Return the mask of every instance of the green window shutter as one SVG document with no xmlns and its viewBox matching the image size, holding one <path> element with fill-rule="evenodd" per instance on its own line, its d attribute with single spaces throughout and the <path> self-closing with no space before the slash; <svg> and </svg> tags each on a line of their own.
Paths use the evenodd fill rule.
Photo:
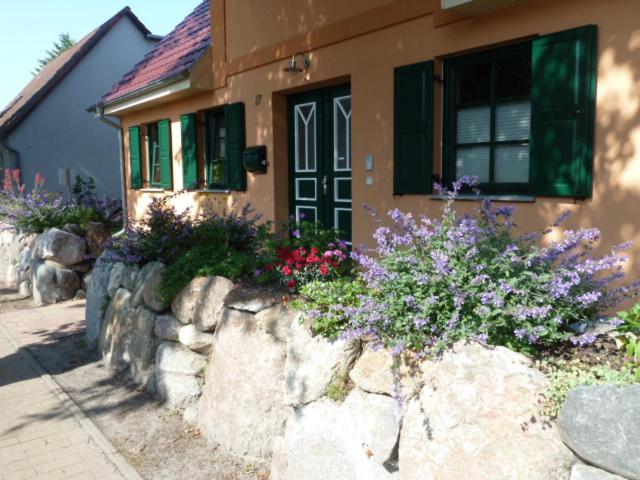
<svg viewBox="0 0 640 480">
<path fill-rule="evenodd" d="M 242 153 L 245 148 L 245 112 L 244 103 L 239 102 L 231 104 L 225 106 L 226 136 L 226 159 L 228 163 L 229 183 L 229 188 L 233 190 L 238 190 L 242 191 L 246 190 L 246 172 L 242 164 Z"/>
<path fill-rule="evenodd" d="M 172 189 L 172 159 L 171 136 L 171 123 L 169 119 L 165 119 L 158 122 L 158 133 L 159 155 L 161 170 L 161 185 L 163 189 Z"/>
<path fill-rule="evenodd" d="M 141 128 L 138 126 L 133 126 L 129 128 L 129 143 L 130 165 L 130 181 L 131 185 L 130 188 L 135 189 L 142 188 L 142 169 L 141 146 Z"/>
<path fill-rule="evenodd" d="M 395 68 L 394 119 L 394 194 L 424 194 L 432 192 L 433 155 L 433 61 Z"/>
<path fill-rule="evenodd" d="M 530 177 L 532 193 L 539 195 L 576 197 L 590 197 L 592 192 L 593 146 L 597 65 L 597 26 L 587 26 L 541 37 L 533 41 L 532 60 L 532 127 Z"/>
<path fill-rule="evenodd" d="M 197 140 L 197 119 L 196 114 L 187 114 L 181 116 L 181 131 L 183 178 L 183 189 L 197 189 L 199 184 L 198 181 L 198 163 Z"/>
</svg>

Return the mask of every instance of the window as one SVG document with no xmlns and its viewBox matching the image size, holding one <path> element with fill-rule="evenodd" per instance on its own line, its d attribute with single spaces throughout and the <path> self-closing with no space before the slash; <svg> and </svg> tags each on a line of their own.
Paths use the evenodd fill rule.
<svg viewBox="0 0 640 480">
<path fill-rule="evenodd" d="M 445 93 L 447 100 L 445 108 L 445 124 L 450 128 L 448 137 L 447 180 L 452 181 L 467 175 L 477 176 L 480 180 L 482 190 L 486 192 L 528 192 L 530 161 L 532 64 L 531 59 L 531 43 L 527 43 L 452 59 L 445 63 L 446 78 Z"/>
<path fill-rule="evenodd" d="M 158 123 L 152 123 L 147 125 L 147 150 L 149 181 L 150 186 L 160 188 L 162 187 L 162 167 L 160 161 L 160 151 L 158 129 Z"/>
<path fill-rule="evenodd" d="M 205 146 L 205 160 L 206 182 L 207 188 L 244 191 L 246 187 L 246 172 L 242 164 L 242 153 L 245 148 L 245 109 L 242 101 L 204 112 Z"/>
<path fill-rule="evenodd" d="M 208 188 L 227 188 L 229 181 L 229 167 L 226 152 L 226 121 L 224 109 L 216 109 L 205 112 L 205 160 L 207 184 Z"/>
<path fill-rule="evenodd" d="M 590 25 L 539 37 L 529 42 L 447 59 L 444 63 L 443 172 L 445 184 L 467 175 L 479 176 L 483 193 L 525 193 L 537 195 L 586 198 L 592 194 L 593 149 L 597 67 L 597 26 Z M 418 122 L 411 119 L 411 125 L 403 127 L 408 131 Z"/>
</svg>

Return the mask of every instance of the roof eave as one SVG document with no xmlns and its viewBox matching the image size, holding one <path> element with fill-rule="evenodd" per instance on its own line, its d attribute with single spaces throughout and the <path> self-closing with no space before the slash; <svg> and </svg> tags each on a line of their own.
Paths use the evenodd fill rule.
<svg viewBox="0 0 640 480">
<path fill-rule="evenodd" d="M 187 71 L 163 80 L 154 83 L 130 93 L 104 103 L 100 103 L 97 105 L 104 109 L 105 114 L 110 115 L 118 115 L 126 110 L 179 93 L 189 90 L 192 86 L 189 71 Z"/>
</svg>

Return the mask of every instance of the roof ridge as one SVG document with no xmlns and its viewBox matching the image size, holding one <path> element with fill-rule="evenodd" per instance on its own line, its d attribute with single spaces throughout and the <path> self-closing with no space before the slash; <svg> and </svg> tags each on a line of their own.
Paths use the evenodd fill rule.
<svg viewBox="0 0 640 480">
<path fill-rule="evenodd" d="M 182 75 L 189 71 L 211 44 L 211 30 L 209 0 L 203 0 L 169 33 L 128 72 L 101 98 L 100 103 L 110 103 L 125 96 L 129 96 L 169 79 Z"/>
<path fill-rule="evenodd" d="M 40 103 L 82 60 L 123 17 L 127 16 L 147 39 L 155 37 L 132 11 L 130 7 L 125 6 L 102 24 L 85 35 L 73 46 L 52 60 L 32 79 L 25 86 L 17 95 L 0 113 L 0 131 L 7 132 L 12 130 L 37 107 Z"/>
</svg>

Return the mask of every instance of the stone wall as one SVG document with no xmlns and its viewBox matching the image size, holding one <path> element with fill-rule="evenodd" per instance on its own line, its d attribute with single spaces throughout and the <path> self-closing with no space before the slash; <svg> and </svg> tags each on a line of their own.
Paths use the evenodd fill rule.
<svg viewBox="0 0 640 480">
<path fill-rule="evenodd" d="M 89 290 L 89 303 L 94 295 L 102 295 L 106 308 L 103 320 L 96 318 L 92 331 L 99 331 L 99 346 L 106 364 L 117 370 L 127 369 L 136 380 L 144 384 L 170 407 L 181 409 L 187 422 L 197 424 L 206 437 L 219 448 L 251 462 L 270 463 L 272 480 L 410 480 L 486 478 L 499 479 L 541 478 L 548 479 L 612 478 L 607 472 L 582 464 L 568 447 L 572 442 L 559 434 L 559 427 L 540 421 L 537 409 L 548 380 L 526 357 L 502 347 L 489 348 L 476 344 L 457 344 L 436 362 L 408 357 L 395 358 L 386 350 L 375 351 L 357 341 L 331 341 L 313 334 L 311 327 L 296 311 L 282 302 L 282 293 L 237 285 L 222 277 L 195 278 L 168 307 L 162 304 L 157 293 L 165 266 L 155 261 L 140 268 L 119 263 L 103 269 L 98 261 L 102 291 Z M 638 463 L 617 461 L 628 470 Z"/>
<path fill-rule="evenodd" d="M 51 304 L 74 298 L 83 298 L 88 287 L 96 257 L 100 255 L 110 236 L 108 229 L 100 223 L 90 223 L 86 232 L 80 232 L 78 228 L 70 225 L 62 229 L 52 228 L 40 234 L 23 234 L 11 229 L 0 230 L 0 281 L 8 287 L 17 289 L 26 296 L 32 296 L 37 305 Z"/>
</svg>

